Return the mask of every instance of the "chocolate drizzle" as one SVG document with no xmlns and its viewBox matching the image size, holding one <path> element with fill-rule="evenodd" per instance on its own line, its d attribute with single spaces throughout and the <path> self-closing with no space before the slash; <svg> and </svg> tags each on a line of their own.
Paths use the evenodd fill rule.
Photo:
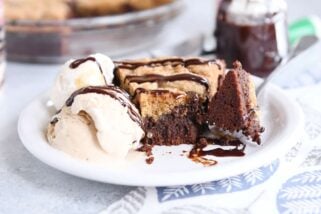
<svg viewBox="0 0 321 214">
<path fill-rule="evenodd" d="M 57 117 L 56 117 L 52 119 L 50 123 L 52 125 L 54 125 L 59 121 Z"/>
<path fill-rule="evenodd" d="M 169 64 L 173 65 L 171 66 L 176 66 L 181 65 L 185 67 L 196 65 L 213 64 L 211 63 L 216 64 L 221 70 L 221 67 L 219 63 L 217 63 L 215 59 L 209 60 L 204 60 L 197 58 L 186 59 L 178 58 L 171 58 L 167 59 L 161 60 L 156 60 L 148 62 L 131 62 L 127 61 L 115 62 L 117 64 L 117 68 L 128 69 L 132 70 L 143 66 L 153 67 L 162 66 Z"/>
<path fill-rule="evenodd" d="M 245 155 L 244 151 L 246 147 L 246 145 L 239 140 L 238 139 L 228 140 L 223 138 L 217 139 L 201 138 L 198 143 L 194 146 L 190 152 L 188 157 L 194 161 L 195 161 L 199 163 L 203 163 L 205 165 L 212 165 L 216 164 L 216 160 L 211 164 L 210 160 L 203 157 L 206 156 L 227 157 L 240 157 Z M 205 148 L 209 145 L 218 145 L 223 147 L 226 146 L 232 146 L 235 147 L 231 149 L 227 149 L 219 148 L 207 150 Z"/>
<path fill-rule="evenodd" d="M 115 86 L 90 86 L 78 90 L 73 93 L 66 102 L 66 106 L 70 106 L 73 104 L 75 97 L 82 94 L 93 93 L 107 95 L 120 102 L 122 106 L 126 107 L 128 109 L 128 113 L 131 119 L 142 127 L 144 127 L 143 126 L 140 114 L 136 111 L 134 105 L 130 102 L 128 94 L 119 88 Z"/>
<path fill-rule="evenodd" d="M 84 58 L 78 59 L 72 62 L 69 67 L 72 69 L 76 69 L 77 68 L 82 64 L 88 61 L 91 61 L 96 62 L 96 59 L 93 57 L 86 57 L 88 58 Z"/>
<path fill-rule="evenodd" d="M 193 81 L 205 86 L 206 90 L 208 90 L 209 86 L 208 80 L 207 79 L 200 76 L 188 73 L 180 73 L 182 74 L 178 74 L 166 76 L 157 74 L 148 74 L 141 76 L 136 76 L 130 75 L 126 76 L 125 81 L 129 81 L 129 83 L 134 82 L 139 84 L 147 82 L 165 82 L 170 81 L 168 82 L 179 81 L 185 81 L 183 80 L 189 81 Z"/>
<path fill-rule="evenodd" d="M 154 67 L 170 65 L 173 67 L 181 65 L 185 67 L 192 66 L 211 64 L 216 64 L 221 70 L 221 66 L 215 59 L 209 60 L 198 58 L 182 59 L 184 58 L 167 58 L 169 59 L 155 60 L 147 62 L 123 61 L 115 61 L 116 66 L 114 72 L 116 74 L 118 69 L 123 69 L 134 70 L 140 67 Z M 140 84 L 148 82 L 164 82 L 187 81 L 192 81 L 197 83 L 205 87 L 207 92 L 209 88 L 209 83 L 207 78 L 191 73 L 177 73 L 179 74 L 165 75 L 156 74 L 134 75 L 128 75 L 125 77 L 124 82 L 132 83 L 136 83 Z M 185 94 L 180 93 L 176 93 L 169 90 L 163 89 L 149 90 L 143 89 L 139 87 L 135 91 L 133 97 L 135 97 L 141 93 L 149 92 L 154 94 L 158 94 L 171 92 L 176 98 L 179 98 Z"/>
<path fill-rule="evenodd" d="M 100 71 L 100 72 L 104 78 L 105 83 L 106 85 L 108 84 L 102 69 L 101 64 L 97 61 L 95 57 L 89 56 L 90 57 L 78 59 L 72 62 L 69 67 L 72 69 L 76 69 L 77 68 L 82 64 L 88 61 L 92 61 L 96 63 Z"/>
</svg>

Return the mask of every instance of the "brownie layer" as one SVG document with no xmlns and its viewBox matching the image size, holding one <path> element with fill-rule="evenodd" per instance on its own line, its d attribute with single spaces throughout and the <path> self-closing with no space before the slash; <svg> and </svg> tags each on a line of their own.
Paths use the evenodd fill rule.
<svg viewBox="0 0 321 214">
<path fill-rule="evenodd" d="M 199 124 L 198 119 L 203 113 L 203 105 L 199 98 L 197 94 L 189 94 L 187 103 L 185 105 L 181 105 L 174 107 L 170 113 L 161 115 L 156 121 L 153 117 L 148 117 L 143 120 L 144 125 L 144 129 L 146 132 L 145 143 L 152 145 L 168 145 L 191 144 L 195 144 L 197 141 L 197 139 L 202 130 L 202 126 Z"/>
<path fill-rule="evenodd" d="M 226 74 L 222 84 L 217 93 L 209 103 L 208 114 L 208 123 L 216 128 L 224 131 L 228 131 L 232 133 L 241 131 L 246 136 L 250 137 L 255 142 L 260 143 L 260 134 L 263 130 L 260 125 L 258 117 L 254 87 L 249 75 L 246 71 L 243 70 L 240 63 L 234 63 L 235 68 Z"/>
</svg>

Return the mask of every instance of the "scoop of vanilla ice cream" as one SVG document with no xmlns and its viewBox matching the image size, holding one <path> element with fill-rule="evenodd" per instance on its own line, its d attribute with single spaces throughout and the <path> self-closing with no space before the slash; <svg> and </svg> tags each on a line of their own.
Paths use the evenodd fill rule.
<svg viewBox="0 0 321 214">
<path fill-rule="evenodd" d="M 70 107 L 64 106 L 62 111 L 58 115 L 62 115 L 57 120 L 54 131 L 48 131 L 49 136 L 56 136 L 56 138 L 48 137 L 48 138 L 52 145 L 59 145 L 59 149 L 74 156 L 83 157 L 83 153 L 92 152 L 97 143 L 101 151 L 114 158 L 120 159 L 124 159 L 131 149 L 136 149 L 144 135 L 144 131 L 139 123 L 131 117 L 130 111 L 135 111 L 137 116 L 139 115 L 137 109 L 133 106 L 125 95 L 114 91 L 104 90 L 112 95 L 97 93 L 85 93 L 76 95 Z M 79 124 L 82 120 L 78 118 L 79 115 L 87 115 L 93 125 L 94 129 L 86 127 L 86 133 L 84 130 L 84 124 Z M 78 146 L 76 145 L 81 145 L 82 149 L 75 154 L 69 147 Z M 79 130 L 77 131 L 71 132 L 69 126 Z M 92 132 L 95 137 L 89 137 L 87 133 Z M 72 135 L 81 135 L 87 135 L 80 138 L 81 137 Z M 123 105 L 124 102 L 128 102 L 127 105 Z M 96 150 L 93 155 L 98 152 Z M 91 126 L 91 123 L 86 126 Z"/>
<path fill-rule="evenodd" d="M 110 162 L 110 158 L 106 154 L 106 152 L 102 150 L 95 134 L 96 130 L 95 126 L 89 116 L 84 113 L 80 114 L 72 114 L 70 108 L 63 107 L 60 113 L 55 116 L 56 123 L 51 123 L 48 128 L 47 135 L 48 140 L 51 146 L 72 156 L 73 157 L 90 162 L 95 164 L 104 165 L 109 162 Z"/>
<path fill-rule="evenodd" d="M 72 93 L 78 89 L 88 86 L 103 86 L 107 84 L 112 84 L 114 76 L 113 72 L 115 67 L 113 61 L 108 57 L 102 54 L 94 54 L 86 58 L 75 60 L 70 60 L 65 63 L 62 67 L 61 71 L 58 75 L 56 79 L 50 95 L 52 101 L 57 110 L 62 108 L 65 102 Z"/>
</svg>

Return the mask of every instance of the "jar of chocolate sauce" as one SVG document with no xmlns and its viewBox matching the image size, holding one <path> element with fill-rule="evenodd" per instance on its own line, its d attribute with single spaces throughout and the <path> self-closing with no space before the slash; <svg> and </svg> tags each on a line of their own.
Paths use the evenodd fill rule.
<svg viewBox="0 0 321 214">
<path fill-rule="evenodd" d="M 289 46 L 288 42 L 287 19 L 287 6 L 285 0 L 223 0 L 220 4 L 217 17 L 217 24 L 215 32 L 215 36 L 217 40 L 217 51 L 218 57 L 225 59 L 229 68 L 234 60 L 239 60 L 247 71 L 257 76 L 264 77 L 268 75 L 281 61 L 287 55 Z"/>
</svg>

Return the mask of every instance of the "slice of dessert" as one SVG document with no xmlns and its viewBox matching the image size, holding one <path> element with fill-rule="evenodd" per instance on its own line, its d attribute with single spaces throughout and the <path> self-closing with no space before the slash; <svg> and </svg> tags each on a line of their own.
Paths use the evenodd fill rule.
<svg viewBox="0 0 321 214">
<path fill-rule="evenodd" d="M 226 74 L 223 81 L 216 94 L 212 99 L 209 104 L 207 121 L 209 125 L 214 127 L 215 130 L 222 131 L 226 134 L 238 135 L 242 134 L 251 140 L 259 144 L 261 140 L 259 135 L 265 130 L 260 126 L 259 113 L 257 104 L 254 84 L 249 74 L 244 70 L 243 70 L 240 62 L 234 62 L 234 68 Z"/>
<path fill-rule="evenodd" d="M 159 59 L 135 61 L 124 61 L 116 63 L 115 75 L 121 87 L 127 91 L 132 97 L 133 102 L 137 105 L 143 118 L 144 128 L 146 133 L 145 142 L 152 145 L 164 145 L 195 144 L 202 130 L 203 125 L 199 119 L 206 112 L 208 101 L 216 94 L 220 81 L 224 76 L 225 65 L 222 61 L 216 60 L 208 60 L 196 58 L 183 59 L 181 58 L 168 58 L 166 59 Z"/>
</svg>

